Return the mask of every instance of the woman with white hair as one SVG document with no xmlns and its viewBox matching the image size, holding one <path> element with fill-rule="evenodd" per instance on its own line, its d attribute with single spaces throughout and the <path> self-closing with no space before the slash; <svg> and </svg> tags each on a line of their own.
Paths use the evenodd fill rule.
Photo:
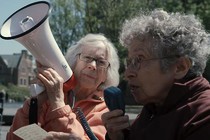
<svg viewBox="0 0 210 140">
<path fill-rule="evenodd" d="M 63 80 L 58 74 L 58 73 L 51 68 L 47 68 L 38 64 L 38 71 L 37 78 L 42 82 L 46 89 L 46 91 L 37 96 L 38 104 L 38 125 L 48 132 L 50 131 L 63 132 L 77 135 L 81 139 L 90 139 L 87 134 L 84 130 L 82 126 L 83 122 L 79 119 L 82 114 L 77 112 L 81 110 L 85 117 L 93 133 L 97 139 L 101 140 L 105 139 L 106 130 L 102 123 L 101 115 L 109 110 L 107 108 L 103 98 L 103 90 L 110 86 L 117 86 L 119 83 L 119 75 L 118 71 L 119 67 L 119 59 L 117 53 L 117 51 L 111 42 L 104 36 L 100 34 L 88 34 L 80 40 L 73 46 L 69 48 L 66 55 L 66 59 L 70 66 L 73 72 L 74 76 L 76 80 L 76 86 L 72 90 L 65 93 L 63 91 Z M 30 100 L 27 100 L 24 104 L 22 108 L 18 110 L 14 118 L 13 123 L 7 136 L 7 140 L 20 139 L 12 133 L 14 131 L 23 126 L 28 125 L 29 119 L 29 106 Z"/>
</svg>

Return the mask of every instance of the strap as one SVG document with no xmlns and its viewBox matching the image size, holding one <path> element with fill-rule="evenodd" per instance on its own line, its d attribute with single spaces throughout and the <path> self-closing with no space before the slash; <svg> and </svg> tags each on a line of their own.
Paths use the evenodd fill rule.
<svg viewBox="0 0 210 140">
<path fill-rule="evenodd" d="M 92 131 L 85 117 L 83 112 L 82 111 L 79 107 L 75 108 L 74 109 L 74 110 L 77 116 L 78 117 L 83 128 L 90 139 L 91 140 L 98 140 L 94 133 Z"/>
<path fill-rule="evenodd" d="M 37 98 L 31 98 L 30 102 L 29 113 L 29 124 L 37 123 L 36 124 L 38 123 L 38 118 L 37 120 L 38 116 L 38 102 Z"/>
</svg>

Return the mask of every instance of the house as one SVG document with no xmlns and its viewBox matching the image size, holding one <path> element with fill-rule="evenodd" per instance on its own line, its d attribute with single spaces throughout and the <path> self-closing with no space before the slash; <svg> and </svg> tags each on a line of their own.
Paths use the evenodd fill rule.
<svg viewBox="0 0 210 140">
<path fill-rule="evenodd" d="M 0 84 L 2 84 L 6 85 L 9 83 L 22 87 L 28 87 L 31 79 L 34 77 L 34 72 L 33 59 L 32 55 L 29 54 L 27 50 L 22 50 L 22 52 L 20 53 L 15 53 L 11 55 L 0 55 Z"/>
</svg>

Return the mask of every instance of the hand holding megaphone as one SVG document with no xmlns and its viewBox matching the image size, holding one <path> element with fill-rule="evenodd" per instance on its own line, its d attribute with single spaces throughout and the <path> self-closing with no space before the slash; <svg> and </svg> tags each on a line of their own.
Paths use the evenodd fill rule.
<svg viewBox="0 0 210 140">
<path fill-rule="evenodd" d="M 29 51 L 35 58 L 39 62 L 43 65 L 54 69 L 64 80 L 64 90 L 67 91 L 75 86 L 76 81 L 74 78 L 73 73 L 67 62 L 64 57 L 55 40 L 50 29 L 48 17 L 51 11 L 51 6 L 48 2 L 44 1 L 40 1 L 28 5 L 18 10 L 14 13 L 6 20 L 2 26 L 1 30 L 0 35 L 2 39 L 14 39 L 20 43 L 29 50 Z M 32 96 L 35 96 L 40 93 L 44 91 L 44 87 L 37 84 L 32 84 L 30 88 Z"/>
</svg>

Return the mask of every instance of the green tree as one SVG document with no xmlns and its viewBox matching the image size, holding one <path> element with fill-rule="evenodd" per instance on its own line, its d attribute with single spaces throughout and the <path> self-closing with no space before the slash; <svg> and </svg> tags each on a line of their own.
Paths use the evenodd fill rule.
<svg viewBox="0 0 210 140">
<path fill-rule="evenodd" d="M 61 50 L 63 54 L 65 54 L 68 48 L 80 38 L 83 34 L 83 12 L 84 12 L 81 7 L 83 7 L 84 3 L 83 4 L 82 0 L 51 0 L 52 6 L 52 12 L 50 18 L 50 24 L 52 31 L 53 34 L 57 43 Z"/>
<path fill-rule="evenodd" d="M 123 62 L 126 55 L 126 49 L 119 44 L 119 35 L 122 24 L 126 19 L 134 15 L 139 12 L 140 8 L 138 7 L 144 7 L 141 5 L 146 5 L 146 3 L 142 2 L 137 1 L 139 0 L 109 0 L 105 1 L 97 0 L 86 0 L 85 11 L 84 25 L 84 29 L 86 33 L 103 33 L 106 37 L 110 39 L 110 40 L 115 46 L 118 50 L 119 56 L 121 58 L 120 63 L 120 71 L 118 72 L 123 73 L 124 71 L 124 67 Z M 123 80 L 123 74 L 121 74 L 121 80 Z"/>
<path fill-rule="evenodd" d="M 162 8 L 165 10 L 172 12 L 176 12 L 176 11 L 195 14 L 201 18 L 206 29 L 210 30 L 210 13 L 210 0 L 51 0 L 53 5 L 53 10 L 52 15 L 50 19 L 50 23 L 52 28 L 53 33 L 59 46 L 64 54 L 68 48 L 82 36 L 88 33 L 102 33 L 114 43 L 118 50 L 120 58 L 121 65 L 120 66 L 121 80 L 123 80 L 123 74 L 124 70 L 123 61 L 126 56 L 126 49 L 120 45 L 118 40 L 121 26 L 124 21 L 129 18 L 134 16 L 139 13 L 141 9 L 147 10 L 151 10 L 155 8 Z M 210 68 L 207 66 L 205 73 L 210 73 Z"/>
</svg>

